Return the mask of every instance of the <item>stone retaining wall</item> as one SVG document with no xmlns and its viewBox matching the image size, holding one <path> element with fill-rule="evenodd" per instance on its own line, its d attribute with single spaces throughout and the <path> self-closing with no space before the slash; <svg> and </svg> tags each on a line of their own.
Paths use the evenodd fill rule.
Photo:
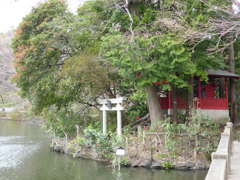
<svg viewBox="0 0 240 180">
<path fill-rule="evenodd" d="M 227 180 L 227 178 L 230 166 L 230 155 L 231 151 L 232 135 L 232 124 L 231 122 L 227 122 L 227 124 L 224 129 L 224 131 L 221 135 L 221 139 L 218 146 L 217 151 L 212 153 L 212 162 L 210 166 L 209 170 L 205 179 L 206 180 Z"/>
</svg>

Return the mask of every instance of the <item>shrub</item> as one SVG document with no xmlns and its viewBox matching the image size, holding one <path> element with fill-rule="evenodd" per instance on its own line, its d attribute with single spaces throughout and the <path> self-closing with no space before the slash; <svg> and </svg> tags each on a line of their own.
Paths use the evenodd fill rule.
<svg viewBox="0 0 240 180">
<path fill-rule="evenodd" d="M 216 148 L 218 141 L 216 137 L 218 137 L 219 125 L 213 122 L 213 120 L 207 117 L 205 117 L 199 114 L 194 110 L 190 119 L 188 123 L 186 124 L 178 124 L 174 122 L 170 123 L 169 119 L 165 120 L 163 126 L 166 131 L 166 137 L 165 148 L 168 152 L 172 152 L 172 155 L 168 154 L 169 156 L 174 158 L 176 154 L 176 150 L 177 144 L 181 143 L 181 141 L 179 141 L 179 134 L 183 133 L 187 134 L 185 138 L 189 138 L 189 140 L 193 139 L 194 136 L 195 138 L 195 146 L 194 150 L 198 152 L 200 150 L 204 152 L 208 160 L 210 157 L 211 152 L 213 152 Z M 200 144 L 202 139 L 206 139 L 208 142 L 204 144 L 203 142 L 200 146 Z"/>
<path fill-rule="evenodd" d="M 84 130 L 84 134 L 83 136 L 79 136 L 74 139 L 74 142 L 82 146 L 85 146 L 90 147 L 95 150 L 98 154 L 98 155 L 107 157 L 111 158 L 115 157 L 113 156 L 114 152 L 114 149 L 121 144 L 121 140 L 113 133 L 104 134 L 101 132 L 93 128 L 91 127 L 93 126 L 90 126 Z"/>
<path fill-rule="evenodd" d="M 166 169 L 169 169 L 173 168 L 173 163 L 172 165 L 171 161 L 165 161 L 167 162 L 162 162 L 162 166 Z"/>
<path fill-rule="evenodd" d="M 91 126 L 84 130 L 85 138 L 86 143 L 90 146 L 94 147 L 97 153 L 101 155 L 106 156 L 114 152 L 114 149 L 112 141 L 114 139 L 112 134 L 103 134 L 102 132 L 95 130 L 97 129 L 92 129 Z"/>
</svg>

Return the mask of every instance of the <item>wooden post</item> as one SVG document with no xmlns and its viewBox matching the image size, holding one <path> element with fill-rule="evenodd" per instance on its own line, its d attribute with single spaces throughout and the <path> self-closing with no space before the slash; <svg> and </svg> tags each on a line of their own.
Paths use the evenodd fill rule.
<svg viewBox="0 0 240 180">
<path fill-rule="evenodd" d="M 118 157 L 118 171 L 120 171 L 121 166 L 120 162 L 121 164 L 121 159 L 122 158 Z"/>
<path fill-rule="evenodd" d="M 142 127 L 143 126 L 138 125 L 137 128 L 138 138 L 140 138 L 141 137 Z"/>
<path fill-rule="evenodd" d="M 79 125 L 74 126 L 76 127 L 77 134 L 76 132 L 77 138 L 79 135 Z"/>
<path fill-rule="evenodd" d="M 198 149 L 199 146 L 198 141 L 198 134 L 196 134 L 195 137 L 195 142 L 194 155 L 194 159 L 196 160 L 197 159 Z"/>
</svg>

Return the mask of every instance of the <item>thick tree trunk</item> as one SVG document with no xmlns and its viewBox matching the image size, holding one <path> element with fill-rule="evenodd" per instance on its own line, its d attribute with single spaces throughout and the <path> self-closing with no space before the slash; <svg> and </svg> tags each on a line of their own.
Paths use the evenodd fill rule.
<svg viewBox="0 0 240 180">
<path fill-rule="evenodd" d="M 191 111 L 194 105 L 193 103 L 194 93 L 194 77 L 190 77 L 189 82 L 188 82 L 191 87 L 192 88 L 188 90 L 187 99 L 186 115 L 186 118 L 189 119 Z"/>
<path fill-rule="evenodd" d="M 159 125 L 161 124 L 161 120 L 164 120 L 164 118 L 162 110 L 160 106 L 159 99 L 159 97 L 157 93 L 156 87 L 154 85 L 150 87 L 146 87 L 146 91 L 148 95 L 147 101 L 148 105 L 149 111 L 151 122 L 151 127 L 156 127 L 161 129 L 161 127 Z"/>
<path fill-rule="evenodd" d="M 237 122 L 237 106 L 236 101 L 235 86 L 235 82 L 233 78 L 231 78 L 230 81 L 230 92 L 231 108 L 231 120 L 235 125 Z M 230 49 L 230 72 L 234 73 L 235 69 L 234 67 L 235 63 L 234 48 L 233 42 L 232 44 L 231 42 Z"/>
<path fill-rule="evenodd" d="M 173 114 L 172 119 L 173 117 L 173 122 L 174 122 L 178 123 L 177 112 L 177 93 L 176 86 L 175 85 L 171 85 L 171 90 L 173 105 Z"/>
</svg>

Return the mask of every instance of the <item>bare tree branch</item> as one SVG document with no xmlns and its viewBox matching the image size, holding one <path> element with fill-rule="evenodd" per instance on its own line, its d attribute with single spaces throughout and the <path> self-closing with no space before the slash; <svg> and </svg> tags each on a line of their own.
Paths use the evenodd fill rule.
<svg viewBox="0 0 240 180">
<path fill-rule="evenodd" d="M 125 0 L 125 5 L 123 6 L 127 13 L 131 22 L 130 27 L 130 29 L 129 29 L 131 33 L 131 37 L 130 40 L 132 41 L 134 37 L 134 32 L 132 28 L 133 24 L 133 20 L 130 12 L 128 8 L 129 4 L 129 2 L 132 0 Z"/>
</svg>

